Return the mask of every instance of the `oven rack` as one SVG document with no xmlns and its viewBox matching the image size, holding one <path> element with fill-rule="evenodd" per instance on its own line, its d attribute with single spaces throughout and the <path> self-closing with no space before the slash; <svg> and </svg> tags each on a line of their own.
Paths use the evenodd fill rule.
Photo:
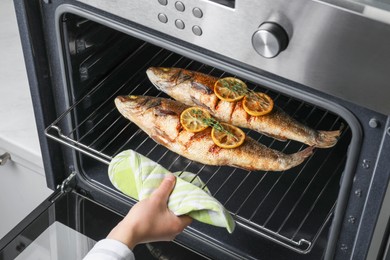
<svg viewBox="0 0 390 260">
<path fill-rule="evenodd" d="M 164 95 L 153 87 L 145 76 L 139 77 L 149 66 L 176 66 L 224 77 L 226 73 L 182 57 L 176 58 L 174 63 L 169 62 L 173 55 L 161 49 L 145 65 L 128 77 L 124 83 L 97 105 L 90 105 L 93 98 L 110 85 L 110 76 L 113 72 L 75 102 L 45 130 L 45 134 L 50 138 L 87 156 L 108 165 L 114 156 L 125 149 L 132 149 L 152 159 L 171 171 L 188 170 L 197 174 L 206 184 L 212 193 L 233 215 L 238 225 L 283 246 L 302 254 L 310 252 L 324 230 L 330 224 L 335 206 L 338 191 L 334 187 L 336 182 L 337 188 L 346 160 L 346 150 L 350 140 L 350 132 L 347 125 L 340 139 L 341 149 L 338 145 L 329 149 L 319 149 L 301 165 L 283 173 L 245 171 L 237 168 L 208 166 L 190 161 L 157 144 L 135 125 L 122 117 L 116 109 L 113 100 L 118 95 L 150 95 L 157 96 Z M 273 98 L 275 103 L 291 115 L 308 122 L 315 118 L 311 125 L 315 128 L 325 124 L 331 130 L 346 124 L 341 118 L 317 107 L 289 97 L 268 90 L 261 86 L 246 82 L 254 90 L 266 92 Z M 281 142 L 248 130 L 247 134 L 270 147 L 289 153 L 303 149 L 304 145 L 291 141 Z M 336 155 L 335 150 L 343 150 L 343 156 Z M 125 60 L 116 70 L 122 69 L 127 64 Z M 295 203 L 290 201 L 290 196 L 296 197 Z M 159 63 L 153 62 L 154 57 L 159 57 Z M 325 208 L 320 204 L 327 200 Z M 288 212 L 283 212 L 285 207 L 289 207 Z M 105 126 L 105 121 L 110 121 L 109 125 Z M 166 57 L 161 62 L 161 56 Z M 310 200 L 310 205 L 304 204 Z M 236 182 L 237 176 L 241 179 Z M 220 181 L 222 173 L 224 178 Z"/>
</svg>

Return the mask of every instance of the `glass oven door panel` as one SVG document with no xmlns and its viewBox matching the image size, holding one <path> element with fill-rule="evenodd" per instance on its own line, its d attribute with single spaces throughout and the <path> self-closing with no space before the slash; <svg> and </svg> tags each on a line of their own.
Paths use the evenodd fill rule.
<svg viewBox="0 0 390 260">
<path fill-rule="evenodd" d="M 57 191 L 41 204 L 3 238 L 0 241 L 0 259 L 25 259 L 26 252 L 43 259 L 49 254 L 51 254 L 50 259 L 81 259 L 83 255 L 93 246 L 94 242 L 105 237 L 113 226 L 120 221 L 121 217 L 110 211 L 81 196 L 74 192 L 61 193 Z M 77 250 L 71 258 L 60 256 L 64 254 L 64 249 L 72 247 Z M 77 245 L 76 238 L 80 241 L 82 240 L 86 247 L 78 247 L 82 244 Z M 74 238 L 74 244 L 67 243 L 66 238 Z M 85 214 L 86 209 L 90 212 Z M 102 221 L 106 225 L 101 225 Z"/>
<path fill-rule="evenodd" d="M 14 259 L 19 260 L 38 259 L 45 260 L 68 259 L 82 259 L 94 245 L 97 242 L 57 221 L 55 221 L 42 233 L 28 246 Z"/>
<path fill-rule="evenodd" d="M 110 210 L 72 191 L 63 193 L 57 190 L 54 194 L 42 203 L 0 241 L 0 260 L 13 259 L 23 260 L 26 259 L 82 259 L 98 240 L 105 238 L 109 232 L 123 217 Z M 137 259 L 161 259 L 160 257 L 183 259 L 182 257 L 186 257 L 186 259 L 206 259 L 192 251 L 188 250 L 174 242 L 160 242 L 140 245 L 135 248 L 134 253 Z"/>
</svg>

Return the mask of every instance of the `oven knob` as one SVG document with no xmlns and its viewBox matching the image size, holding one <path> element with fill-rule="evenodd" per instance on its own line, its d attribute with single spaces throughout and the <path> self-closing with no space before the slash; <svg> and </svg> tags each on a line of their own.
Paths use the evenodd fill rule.
<svg viewBox="0 0 390 260">
<path fill-rule="evenodd" d="M 285 30 L 279 25 L 275 23 L 271 22 L 266 22 L 261 24 L 257 31 L 253 34 L 252 39 L 252 44 L 257 53 L 266 58 L 272 58 L 276 56 L 287 47 L 288 43 L 288 36 Z"/>
</svg>

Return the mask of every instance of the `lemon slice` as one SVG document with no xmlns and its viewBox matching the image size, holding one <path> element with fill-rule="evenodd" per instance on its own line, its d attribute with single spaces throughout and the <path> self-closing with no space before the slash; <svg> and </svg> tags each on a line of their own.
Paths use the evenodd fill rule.
<svg viewBox="0 0 390 260">
<path fill-rule="evenodd" d="M 267 95 L 264 93 L 258 92 L 254 92 L 245 96 L 243 102 L 243 107 L 246 112 L 250 115 L 255 116 L 259 116 L 264 115 L 272 111 L 274 104 L 273 100 Z"/>
<path fill-rule="evenodd" d="M 217 97 L 222 100 L 230 102 L 237 101 L 241 99 L 246 95 L 247 91 L 247 86 L 244 82 L 239 79 L 232 77 L 225 77 L 227 78 L 222 78 L 216 81 L 214 85 L 214 92 Z"/>
<path fill-rule="evenodd" d="M 204 119 L 207 119 L 211 117 L 209 113 L 204 109 L 197 107 L 191 107 L 186 109 L 181 113 L 180 118 L 180 122 L 181 124 L 184 128 L 185 129 L 190 132 L 199 132 L 207 128 L 208 126 L 205 121 Z"/>
<path fill-rule="evenodd" d="M 235 148 L 239 146 L 244 142 L 245 138 L 245 133 L 239 128 L 229 124 L 223 123 L 219 123 L 219 124 L 222 128 L 222 129 L 214 127 L 212 129 L 211 133 L 212 139 L 217 146 L 224 148 Z"/>
</svg>

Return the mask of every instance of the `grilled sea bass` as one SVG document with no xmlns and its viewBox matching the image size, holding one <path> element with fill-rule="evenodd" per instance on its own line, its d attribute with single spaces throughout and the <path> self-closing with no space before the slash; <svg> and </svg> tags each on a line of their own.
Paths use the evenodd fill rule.
<svg viewBox="0 0 390 260">
<path fill-rule="evenodd" d="M 233 102 L 229 102 L 221 100 L 214 94 L 214 83 L 219 79 L 202 73 L 176 68 L 172 68 L 150 67 L 147 71 L 147 75 L 156 88 L 172 97 L 173 98 L 190 106 L 200 106 L 206 108 L 213 116 L 221 121 L 229 123 L 239 127 L 251 129 L 282 141 L 289 139 L 320 148 L 327 148 L 335 146 L 341 131 L 319 131 L 312 129 L 297 121 L 280 109 L 275 106 L 271 112 L 262 116 L 252 116 L 246 113 L 242 104 L 242 100 Z"/>
<path fill-rule="evenodd" d="M 242 145 L 233 149 L 223 149 L 214 144 L 210 134 L 211 129 L 209 128 L 197 133 L 193 133 L 189 132 L 183 128 L 180 122 L 180 113 L 188 107 L 180 102 L 174 100 L 162 98 L 145 96 L 120 96 L 115 99 L 116 107 L 123 116 L 133 122 L 150 136 L 154 140 L 174 152 L 191 160 L 210 165 L 225 165 L 237 167 L 249 170 L 280 171 L 286 170 L 296 166 L 303 162 L 306 158 L 312 154 L 313 147 L 309 147 L 299 152 L 288 155 L 278 151 L 269 148 L 257 142 L 248 136 Z"/>
</svg>

